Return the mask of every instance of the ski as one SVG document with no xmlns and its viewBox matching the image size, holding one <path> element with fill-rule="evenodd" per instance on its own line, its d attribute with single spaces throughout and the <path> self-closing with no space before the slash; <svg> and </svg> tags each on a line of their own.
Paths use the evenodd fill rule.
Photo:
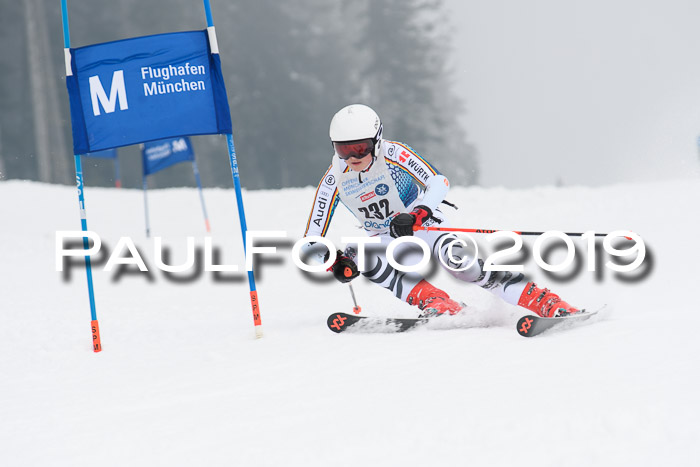
<svg viewBox="0 0 700 467">
<path fill-rule="evenodd" d="M 569 316 L 564 317 L 548 318 L 531 315 L 527 315 L 520 318 L 516 325 L 516 329 L 519 334 L 524 337 L 533 337 L 549 330 L 561 330 L 571 328 L 587 320 L 598 313 L 600 309 L 592 312 L 583 312 Z"/>
<path fill-rule="evenodd" d="M 375 333 L 390 333 L 407 331 L 427 324 L 432 318 L 398 318 L 365 316 L 343 313 L 333 313 L 327 317 L 327 325 L 330 330 L 336 333 L 348 332 Z M 584 312 L 566 317 L 554 318 L 545 318 L 533 315 L 526 315 L 519 319 L 516 326 L 517 333 L 525 337 L 532 337 L 550 330 L 562 330 L 574 327 L 594 316 L 605 307 L 592 312 Z"/>
<path fill-rule="evenodd" d="M 402 332 L 411 329 L 428 322 L 430 318 L 389 318 L 361 316 L 344 313 L 334 313 L 329 316 L 327 320 L 327 325 L 330 330 L 336 333 L 348 331 L 371 332 Z"/>
</svg>

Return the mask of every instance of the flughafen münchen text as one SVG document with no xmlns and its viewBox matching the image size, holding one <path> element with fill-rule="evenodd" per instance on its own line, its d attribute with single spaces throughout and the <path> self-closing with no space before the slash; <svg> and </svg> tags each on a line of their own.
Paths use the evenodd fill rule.
<svg viewBox="0 0 700 467">
<path fill-rule="evenodd" d="M 145 97 L 146 96 L 194 91 L 201 91 L 205 90 L 205 82 L 202 80 L 194 80 L 190 81 L 183 78 L 170 80 L 171 78 L 195 75 L 206 75 L 206 70 L 204 65 L 190 65 L 190 63 L 186 63 L 178 66 L 170 65 L 166 67 L 141 67 L 141 75 L 143 80 L 156 80 L 143 83 Z"/>
</svg>

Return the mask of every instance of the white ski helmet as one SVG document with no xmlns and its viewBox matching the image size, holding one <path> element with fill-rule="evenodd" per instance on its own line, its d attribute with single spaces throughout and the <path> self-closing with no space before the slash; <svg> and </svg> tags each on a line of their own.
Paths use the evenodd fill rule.
<svg viewBox="0 0 700 467">
<path fill-rule="evenodd" d="M 373 139 L 375 146 L 378 150 L 381 139 L 382 129 L 382 124 L 380 119 L 376 112 L 368 106 L 360 104 L 352 104 L 343 108 L 335 114 L 330 123 L 329 135 L 332 142 L 346 142 L 367 139 Z"/>
</svg>

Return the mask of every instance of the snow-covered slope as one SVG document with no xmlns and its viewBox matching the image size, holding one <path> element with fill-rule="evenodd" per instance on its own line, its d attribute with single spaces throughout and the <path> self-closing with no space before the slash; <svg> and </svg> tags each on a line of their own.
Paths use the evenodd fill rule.
<svg viewBox="0 0 700 467">
<path fill-rule="evenodd" d="M 90 346 L 90 316 L 84 270 L 73 267 L 68 278 L 55 270 L 55 231 L 79 229 L 76 189 L 16 181 L 0 183 L 0 466 L 241 465 L 530 465 L 691 466 L 700 458 L 698 442 L 700 345 L 697 337 L 700 321 L 697 292 L 700 180 L 598 188 L 454 189 L 447 198 L 461 207 L 456 213 L 446 208 L 454 226 L 523 230 L 606 231 L 629 228 L 644 237 L 649 253 L 641 279 L 624 281 L 598 263 L 599 276 L 582 268 L 565 281 L 543 275 L 530 258 L 524 263 L 528 274 L 575 304 L 592 307 L 608 302 L 610 311 L 596 324 L 528 340 L 516 335 L 513 325 L 521 313 L 478 288 L 465 286 L 439 271 L 433 280 L 470 306 L 472 328 L 398 334 L 334 335 L 324 325 L 329 312 L 352 310 L 348 288 L 333 281 L 312 280 L 297 270 L 290 260 L 291 245 L 302 234 L 313 195 L 313 188 L 244 192 L 249 228 L 256 230 L 287 230 L 290 239 L 279 244 L 279 260 L 269 259 L 258 266 L 258 286 L 265 338 L 254 340 L 246 277 L 240 273 L 220 282 L 206 272 L 187 282 L 175 282 L 154 267 L 153 240 L 145 238 L 141 191 L 86 188 L 88 224 L 111 250 L 121 236 L 131 236 L 153 272 L 116 275 L 97 263 L 94 274 L 97 308 L 104 351 L 95 355 Z M 195 236 L 200 246 L 205 233 L 196 192 L 191 188 L 150 191 L 152 231 L 173 249 L 173 264 L 185 260 L 185 236 Z M 234 190 L 205 190 L 215 243 L 222 251 L 221 262 L 243 265 Z M 367 314 L 410 314 L 412 309 L 360 278 L 354 282 L 359 302 Z M 340 207 L 329 236 L 339 244 L 340 235 L 357 233 L 354 219 Z"/>
</svg>

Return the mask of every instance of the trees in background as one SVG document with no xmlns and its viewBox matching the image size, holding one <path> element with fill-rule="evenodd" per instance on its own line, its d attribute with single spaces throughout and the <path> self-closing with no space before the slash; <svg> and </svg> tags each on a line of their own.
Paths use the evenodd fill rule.
<svg viewBox="0 0 700 467">
<path fill-rule="evenodd" d="M 296 0 L 292 2 L 238 0 L 213 4 L 243 183 L 246 188 L 275 188 L 316 184 L 332 154 L 327 129 L 332 115 L 344 105 L 360 101 L 375 108 L 384 121 L 386 137 L 406 142 L 430 159 L 457 184 L 475 183 L 478 175 L 475 151 L 458 122 L 462 107 L 453 90 L 447 66 L 449 36 L 439 0 Z M 8 177 L 67 183 L 73 178 L 62 174 L 72 167 L 70 123 L 64 76 L 59 2 L 1 0 L 0 33 L 4 43 L 12 45 L 0 64 L 5 71 L 0 79 L 2 161 Z M 73 47 L 129 37 L 204 27 L 201 2 L 192 0 L 96 2 L 92 0 L 70 0 L 69 4 Z M 195 138 L 194 142 L 205 186 L 231 186 L 225 139 L 211 136 Z M 124 185 L 139 186 L 141 167 L 137 148 L 121 149 Z M 190 184 L 188 171 L 172 170 L 157 175 L 155 186 Z M 111 185 L 111 167 L 96 168 L 85 166 L 88 185 Z M 31 34 L 39 22 L 45 26 L 43 36 Z"/>
</svg>

